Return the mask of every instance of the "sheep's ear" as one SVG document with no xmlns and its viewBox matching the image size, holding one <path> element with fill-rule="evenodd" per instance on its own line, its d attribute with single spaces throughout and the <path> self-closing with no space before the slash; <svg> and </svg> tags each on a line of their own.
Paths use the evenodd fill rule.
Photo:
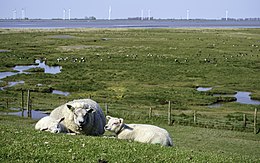
<svg viewBox="0 0 260 163">
<path fill-rule="evenodd" d="M 109 120 L 113 117 L 110 116 L 106 116 L 106 119 Z"/>
<path fill-rule="evenodd" d="M 85 107 L 88 113 L 94 113 L 96 110 L 92 108 L 89 104 L 85 104 Z"/>
<path fill-rule="evenodd" d="M 72 111 L 76 110 L 75 109 L 73 106 L 69 105 L 66 106 Z"/>
<path fill-rule="evenodd" d="M 120 124 L 123 124 L 123 119 L 121 117 L 119 120 Z"/>
<path fill-rule="evenodd" d="M 39 131 L 44 131 L 48 130 L 48 128 L 43 128 Z"/>
<path fill-rule="evenodd" d="M 62 118 L 58 120 L 58 123 L 61 123 L 65 118 L 66 117 L 62 117 Z"/>
<path fill-rule="evenodd" d="M 88 113 L 95 113 L 93 112 L 97 111 L 92 108 L 88 109 L 86 109 Z"/>
</svg>

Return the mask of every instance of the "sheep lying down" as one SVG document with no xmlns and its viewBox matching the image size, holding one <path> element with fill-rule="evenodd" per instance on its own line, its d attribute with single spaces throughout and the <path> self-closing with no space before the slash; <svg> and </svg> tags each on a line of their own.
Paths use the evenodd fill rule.
<svg viewBox="0 0 260 163">
<path fill-rule="evenodd" d="M 78 134 L 97 136 L 101 135 L 105 132 L 104 127 L 106 123 L 105 115 L 104 114 L 101 108 L 98 103 L 90 99 L 78 99 L 66 103 L 54 109 L 50 114 L 50 116 L 56 119 L 61 119 L 59 118 L 65 117 L 65 120 L 61 123 L 68 129 L 73 133 Z"/>
<path fill-rule="evenodd" d="M 159 144 L 163 146 L 173 146 L 173 143 L 171 138 L 168 132 L 164 129 L 153 125 L 143 124 L 124 124 L 122 118 L 117 118 L 109 116 L 106 116 L 106 117 L 108 121 L 106 127 L 105 125 L 105 130 L 113 132 L 117 135 L 118 139 L 124 139 L 131 140 L 144 143 Z"/>
<path fill-rule="evenodd" d="M 48 131 L 52 133 L 68 133 L 68 129 L 61 123 L 65 118 L 64 117 L 59 119 L 53 119 L 55 118 L 48 116 L 46 116 L 42 118 L 36 123 L 35 128 L 37 130 L 44 131 Z"/>
</svg>

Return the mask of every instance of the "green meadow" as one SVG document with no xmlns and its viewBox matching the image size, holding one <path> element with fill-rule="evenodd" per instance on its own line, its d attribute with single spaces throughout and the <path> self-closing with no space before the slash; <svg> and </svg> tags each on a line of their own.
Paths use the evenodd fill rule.
<svg viewBox="0 0 260 163">
<path fill-rule="evenodd" d="M 77 161 L 96 162 L 103 160 L 111 162 L 259 162 L 259 151 L 260 139 L 259 134 L 253 134 L 253 117 L 255 109 L 260 109 L 259 105 L 238 104 L 234 98 L 226 95 L 234 94 L 238 91 L 251 92 L 252 100 L 260 100 L 260 86 L 259 82 L 260 72 L 260 29 L 190 29 L 52 29 L 48 30 L 34 29 L 0 29 L 0 72 L 15 72 L 13 66 L 34 65 L 36 60 L 44 61 L 48 66 L 62 66 L 61 72 L 56 74 L 45 73 L 42 68 L 34 68 L 27 70 L 27 73 L 21 73 L 1 79 L 0 87 L 6 87 L 0 91 L 0 112 L 9 112 L 8 108 L 21 108 L 21 91 L 25 90 L 31 90 L 32 109 L 49 112 L 58 106 L 70 100 L 90 97 L 99 103 L 104 110 L 105 103 L 108 103 L 109 115 L 121 117 L 128 123 L 150 123 L 166 128 L 171 134 L 176 146 L 172 148 L 167 148 L 154 145 L 123 141 L 103 137 L 75 136 L 34 131 L 35 120 L 13 116 L 1 115 L 0 119 L 1 135 L 0 162 L 50 162 L 54 161 L 69 162 Z M 171 101 L 172 115 L 172 126 L 167 125 L 168 101 Z M 70 96 L 51 94 L 52 90 L 70 92 Z M 213 89 L 203 92 L 197 91 L 197 87 L 209 87 Z M 24 83 L 8 87 L 8 82 L 18 82 L 23 80 Z M 219 102 L 223 102 L 220 107 L 210 108 L 208 106 Z M 246 115 L 246 127 L 244 127 L 243 115 Z M 152 115 L 148 116 L 150 108 L 152 108 Z M 196 112 L 196 123 L 194 123 L 194 112 Z M 258 129 L 260 114 L 258 110 Z"/>
</svg>

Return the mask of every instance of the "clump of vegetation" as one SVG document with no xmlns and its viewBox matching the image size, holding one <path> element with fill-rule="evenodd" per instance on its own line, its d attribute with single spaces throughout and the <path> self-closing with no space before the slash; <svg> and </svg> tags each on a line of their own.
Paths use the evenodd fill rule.
<svg viewBox="0 0 260 163">
<path fill-rule="evenodd" d="M 31 72 L 35 73 L 40 72 L 44 72 L 44 68 L 35 67 L 37 68 L 32 68 L 24 71 L 27 72 Z"/>
</svg>

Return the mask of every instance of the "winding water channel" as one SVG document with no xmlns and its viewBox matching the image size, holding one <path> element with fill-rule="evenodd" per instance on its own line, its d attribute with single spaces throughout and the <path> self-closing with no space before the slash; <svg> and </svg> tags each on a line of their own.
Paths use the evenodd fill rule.
<svg viewBox="0 0 260 163">
<path fill-rule="evenodd" d="M 251 92 L 249 92 L 237 91 L 236 94 L 229 94 L 225 95 L 219 94 L 213 94 L 213 96 L 220 96 L 235 97 L 236 99 L 236 101 L 235 102 L 243 104 L 260 105 L 260 101 L 251 99 Z M 204 92 L 209 91 L 214 88 L 210 87 L 198 87 L 197 90 L 198 91 Z M 208 106 L 209 107 L 211 108 L 220 107 L 225 103 L 222 102 L 217 102 L 219 103 L 215 103 Z"/>
</svg>

